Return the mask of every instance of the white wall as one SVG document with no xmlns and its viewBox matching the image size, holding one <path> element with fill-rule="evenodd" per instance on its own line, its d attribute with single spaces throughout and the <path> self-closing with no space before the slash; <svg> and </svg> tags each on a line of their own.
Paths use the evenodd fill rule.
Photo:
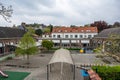
<svg viewBox="0 0 120 80">
<path fill-rule="evenodd" d="M 68 35 L 68 39 L 71 38 L 71 34 L 73 37 L 73 39 L 76 39 L 79 38 L 78 39 L 80 39 L 80 36 L 81 34 L 82 36 L 81 40 L 82 39 L 83 38 L 88 38 L 88 35 L 91 35 L 91 38 L 98 34 L 99 33 L 51 33 L 51 38 L 59 38 L 58 37 L 59 34 L 60 36 L 60 38 L 64 38 L 67 39 L 65 35 Z M 89 40 L 82 40 L 81 41 L 81 43 L 89 43 Z M 69 40 L 62 40 L 62 43 L 70 43 Z M 46 35 L 42 35 L 42 38 L 50 38 L 49 35 L 44 36 Z M 51 40 L 55 43 L 60 43 L 60 40 Z M 77 43 L 75 42 L 79 43 L 79 40 L 77 42 L 77 40 L 71 40 L 71 43 Z M 76 36 L 74 35 L 77 35 L 77 38 L 74 37 Z M 55 37 L 54 36 L 55 34 Z M 85 37 L 85 36 L 86 36 L 87 37 Z M 41 42 L 41 41 L 40 40 L 40 42 Z"/>
<path fill-rule="evenodd" d="M 2 47 L 2 43 L 0 43 L 0 47 Z"/>
<path fill-rule="evenodd" d="M 60 35 L 61 38 L 66 38 L 65 35 L 68 35 L 68 38 L 71 38 L 70 35 L 74 35 L 73 36 L 74 39 L 76 34 L 77 35 L 77 39 L 78 37 L 79 39 L 81 34 L 83 37 L 83 38 L 88 38 L 88 35 L 92 35 L 90 36 L 93 37 L 99 33 L 52 33 L 51 36 L 52 34 L 52 38 L 58 38 L 57 36 Z M 55 34 L 55 37 L 54 36 Z M 85 37 L 85 36 L 86 36 L 87 37 Z"/>
<path fill-rule="evenodd" d="M 88 35 L 91 35 L 91 38 L 98 34 L 99 33 L 53 33 L 51 34 L 52 38 L 59 38 L 58 37 L 59 34 L 60 36 L 60 38 L 66 38 L 67 39 L 65 36 L 66 35 L 68 35 L 68 39 L 71 38 L 71 34 L 73 37 L 74 39 L 76 34 L 77 36 L 76 40 L 77 38 L 80 39 L 80 35 L 82 35 L 83 39 L 84 38 L 88 38 Z M 89 40 L 81 40 L 81 43 L 89 43 Z M 62 43 L 70 43 L 69 40 L 62 40 Z M 75 42 L 79 43 L 79 39 L 78 41 L 74 40 L 71 40 L 71 43 L 77 43 Z M 60 41 L 58 40 L 53 40 L 54 43 L 60 43 Z M 54 36 L 55 34 L 55 37 Z M 87 37 L 85 37 L 85 36 L 86 36 Z"/>
</svg>

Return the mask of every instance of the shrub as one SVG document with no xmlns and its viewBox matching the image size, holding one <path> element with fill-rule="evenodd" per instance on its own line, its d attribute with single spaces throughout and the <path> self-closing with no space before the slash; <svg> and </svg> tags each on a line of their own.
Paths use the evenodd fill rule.
<svg viewBox="0 0 120 80">
<path fill-rule="evenodd" d="M 7 57 L 6 60 L 10 60 L 14 58 L 12 57 Z"/>
<path fill-rule="evenodd" d="M 97 72 L 102 79 L 103 80 L 120 80 L 120 66 L 111 66 L 113 67 L 107 66 L 93 66 L 92 69 L 95 70 L 97 69 Z"/>
</svg>

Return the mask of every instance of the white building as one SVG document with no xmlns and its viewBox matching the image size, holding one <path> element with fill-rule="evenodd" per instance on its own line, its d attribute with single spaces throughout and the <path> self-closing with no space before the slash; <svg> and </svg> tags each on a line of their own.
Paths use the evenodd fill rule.
<svg viewBox="0 0 120 80">
<path fill-rule="evenodd" d="M 90 41 L 91 38 L 98 34 L 98 32 L 97 27 L 55 27 L 57 28 L 53 28 L 53 30 L 51 34 L 52 41 L 57 45 L 59 45 L 61 42 L 63 46 L 69 46 L 70 44 L 74 45 L 78 45 L 76 46 L 80 45 L 85 46 L 85 47 L 89 45 Z"/>
</svg>

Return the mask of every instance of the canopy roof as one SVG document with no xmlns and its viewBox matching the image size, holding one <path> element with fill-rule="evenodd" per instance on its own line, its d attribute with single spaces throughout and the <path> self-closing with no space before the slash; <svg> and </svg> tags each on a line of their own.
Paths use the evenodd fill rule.
<svg viewBox="0 0 120 80">
<path fill-rule="evenodd" d="M 58 63 L 59 62 L 64 63 L 73 64 L 72 56 L 71 55 L 69 51 L 70 50 L 62 49 L 63 48 L 56 50 L 51 59 L 49 63 L 49 64 Z"/>
<path fill-rule="evenodd" d="M 105 29 L 99 33 L 99 34 L 94 37 L 95 38 L 108 38 L 111 34 L 115 34 L 120 35 L 120 27 L 116 27 L 118 28 L 113 28 Z"/>
</svg>

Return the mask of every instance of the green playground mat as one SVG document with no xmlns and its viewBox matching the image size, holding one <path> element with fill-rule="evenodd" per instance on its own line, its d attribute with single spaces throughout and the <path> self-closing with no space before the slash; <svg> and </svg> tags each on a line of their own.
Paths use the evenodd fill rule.
<svg viewBox="0 0 120 80">
<path fill-rule="evenodd" d="M 0 75 L 0 80 L 24 80 L 26 76 L 27 77 L 30 73 L 26 72 L 17 72 L 9 71 L 5 71 L 3 72 L 9 76 L 6 78 Z"/>
</svg>

